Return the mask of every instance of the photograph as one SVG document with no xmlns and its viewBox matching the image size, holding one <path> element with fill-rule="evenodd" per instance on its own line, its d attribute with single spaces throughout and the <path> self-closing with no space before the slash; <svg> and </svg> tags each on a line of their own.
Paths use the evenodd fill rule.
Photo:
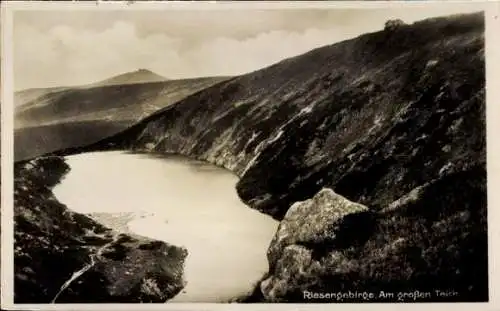
<svg viewBox="0 0 500 311">
<path fill-rule="evenodd" d="M 486 78 L 491 66 L 486 23 L 499 6 L 476 3 L 381 3 L 377 5 L 264 3 L 109 4 L 60 3 L 32 4 L 23 1 L 2 5 L 2 308 L 51 307 L 67 308 L 71 304 L 101 306 L 141 304 L 141 308 L 159 304 L 163 310 L 192 304 L 234 305 L 268 305 L 468 303 L 488 304 L 492 299 L 491 215 L 490 154 L 487 145 L 487 92 L 496 87 Z"/>
</svg>

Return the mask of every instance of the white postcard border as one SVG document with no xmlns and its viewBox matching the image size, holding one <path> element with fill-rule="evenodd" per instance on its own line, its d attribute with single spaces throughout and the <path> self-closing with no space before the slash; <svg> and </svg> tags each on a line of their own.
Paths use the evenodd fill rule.
<svg viewBox="0 0 500 311">
<path fill-rule="evenodd" d="M 500 257 L 500 190 L 500 142 L 495 134 L 500 132 L 500 39 L 500 2 L 496 1 L 336 1 L 329 2 L 315 1 L 284 2 L 279 1 L 237 2 L 173 2 L 151 1 L 144 2 L 108 1 L 83 2 L 67 1 L 62 2 L 21 1 L 2 3 L 1 29 L 2 33 L 1 53 L 2 57 L 1 130 L 1 241 L 1 286 L 2 309 L 12 310 L 201 310 L 322 310 L 328 307 L 336 310 L 371 310 L 379 308 L 385 311 L 404 308 L 408 310 L 468 310 L 472 309 L 499 310 L 499 269 L 494 266 Z M 279 9 L 343 8 L 366 9 L 393 7 L 407 7 L 416 8 L 429 5 L 437 6 L 472 5 L 479 11 L 484 10 L 486 23 L 485 37 L 486 75 L 487 149 L 488 195 L 488 215 L 489 281 L 490 301 L 486 303 L 426 303 L 402 304 L 394 303 L 338 304 L 333 303 L 317 304 L 203 304 L 197 303 L 173 304 L 13 304 L 13 295 L 13 216 L 13 61 L 12 40 L 13 12 L 19 10 L 162 10 L 190 10 Z"/>
</svg>

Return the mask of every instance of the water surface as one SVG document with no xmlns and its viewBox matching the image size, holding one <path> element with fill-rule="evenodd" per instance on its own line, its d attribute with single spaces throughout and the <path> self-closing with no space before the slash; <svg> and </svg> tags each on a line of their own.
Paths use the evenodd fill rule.
<svg viewBox="0 0 500 311">
<path fill-rule="evenodd" d="M 56 197 L 70 209 L 80 213 L 110 216 L 101 219 L 104 224 L 114 226 L 108 221 L 117 215 L 129 230 L 134 233 L 185 247 L 189 253 L 185 263 L 185 277 L 188 286 L 169 302 L 225 302 L 249 292 L 268 269 L 266 253 L 269 244 L 279 224 L 270 217 L 251 209 L 240 201 L 235 189 L 237 177 L 230 172 L 211 165 L 181 157 L 164 157 L 113 151 L 89 153 L 65 157 L 71 170 L 54 190 Z"/>
</svg>

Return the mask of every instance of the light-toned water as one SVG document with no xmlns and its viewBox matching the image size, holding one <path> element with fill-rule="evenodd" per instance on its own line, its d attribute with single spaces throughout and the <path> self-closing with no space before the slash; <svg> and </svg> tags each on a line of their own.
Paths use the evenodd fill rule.
<svg viewBox="0 0 500 311">
<path fill-rule="evenodd" d="M 162 158 L 151 155 L 125 153 L 112 151 L 81 154 L 65 158 L 72 169 L 60 184 L 54 188 L 54 195 L 70 209 L 80 213 L 108 213 L 112 214 L 127 213 L 129 230 L 137 234 L 164 241 L 179 246 L 184 246 L 189 253 L 185 263 L 185 277 L 187 285 L 182 292 L 169 302 L 224 302 L 241 295 L 248 293 L 268 269 L 266 251 L 279 223 L 275 220 L 250 208 L 242 203 L 237 195 L 235 188 L 237 177 L 227 171 L 217 167 L 179 157 Z"/>
</svg>

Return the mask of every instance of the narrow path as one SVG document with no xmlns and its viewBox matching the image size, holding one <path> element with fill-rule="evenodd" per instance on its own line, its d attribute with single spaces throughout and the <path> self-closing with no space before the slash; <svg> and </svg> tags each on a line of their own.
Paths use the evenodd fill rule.
<svg viewBox="0 0 500 311">
<path fill-rule="evenodd" d="M 82 268 L 79 270 L 74 272 L 70 278 L 63 284 L 58 292 L 51 301 L 51 303 L 54 303 L 64 290 L 65 290 L 76 280 L 89 270 L 96 264 L 96 259 L 98 262 L 102 253 L 102 252 L 106 247 L 111 245 L 117 241 L 118 237 L 119 234 L 116 234 L 111 242 L 109 242 L 100 247 L 95 254 L 91 254 L 90 257 L 90 263 L 86 265 Z"/>
</svg>

